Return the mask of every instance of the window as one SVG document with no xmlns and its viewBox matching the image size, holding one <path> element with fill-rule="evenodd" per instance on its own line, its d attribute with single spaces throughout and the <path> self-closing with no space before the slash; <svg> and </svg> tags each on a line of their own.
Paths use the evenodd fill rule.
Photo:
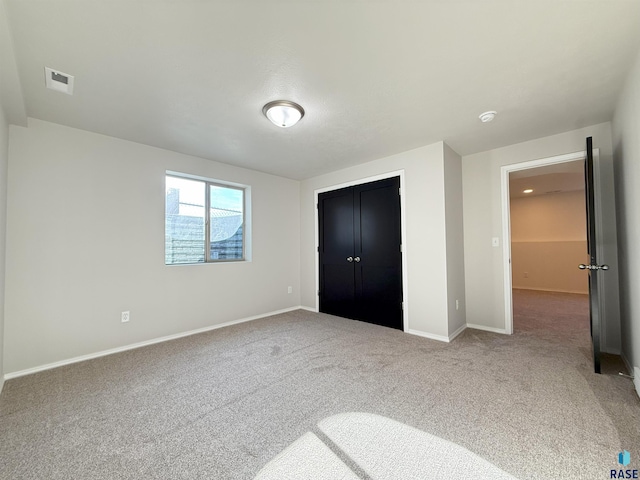
<svg viewBox="0 0 640 480">
<path fill-rule="evenodd" d="M 245 187 L 235 186 L 209 181 L 171 175 L 166 175 L 165 245 L 165 265 L 233 261 L 245 260 Z"/>
</svg>

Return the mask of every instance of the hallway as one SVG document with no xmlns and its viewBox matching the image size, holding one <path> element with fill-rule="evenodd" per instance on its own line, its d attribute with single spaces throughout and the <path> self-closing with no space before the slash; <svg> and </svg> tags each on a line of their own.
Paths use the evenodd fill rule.
<svg viewBox="0 0 640 480">
<path fill-rule="evenodd" d="M 544 342 L 550 342 L 551 349 L 557 348 L 561 351 L 566 346 L 578 347 L 590 361 L 592 357 L 591 350 L 589 310 L 589 295 L 519 289 L 513 288 L 514 335 L 528 336 Z M 618 371 L 629 374 L 620 356 L 605 353 L 601 353 L 601 366 L 603 374 L 618 375 Z"/>
</svg>

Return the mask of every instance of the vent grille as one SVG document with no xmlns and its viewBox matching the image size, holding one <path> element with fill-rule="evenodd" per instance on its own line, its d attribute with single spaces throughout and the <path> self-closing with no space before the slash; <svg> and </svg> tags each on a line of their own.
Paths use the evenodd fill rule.
<svg viewBox="0 0 640 480">
<path fill-rule="evenodd" d="M 74 76 L 62 72 L 45 66 L 45 81 L 46 87 L 53 90 L 71 95 L 73 94 Z"/>
</svg>

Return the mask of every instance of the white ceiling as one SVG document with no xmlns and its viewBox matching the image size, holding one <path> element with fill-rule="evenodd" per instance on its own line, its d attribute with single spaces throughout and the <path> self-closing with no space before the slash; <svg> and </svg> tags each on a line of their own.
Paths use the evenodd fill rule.
<svg viewBox="0 0 640 480">
<path fill-rule="evenodd" d="M 584 159 L 568 162 L 511 172 L 509 176 L 509 188 L 510 198 L 531 197 L 542 195 L 585 190 Z M 527 194 L 522 191 L 532 188 L 533 192 Z"/>
<path fill-rule="evenodd" d="M 296 179 L 301 179 L 443 140 L 463 155 L 611 120 L 615 103 L 640 42 L 640 0 L 531 0 L 527 2 L 507 0 L 377 0 L 288 0 L 5 0 L 21 86 L 28 116 Z M 276 128 L 261 115 L 262 105 L 278 98 L 298 102 L 307 110 L 303 121 L 290 129 Z M 73 97 L 44 89 L 44 66 L 76 76 Z M 482 124 L 477 116 L 488 109 L 500 112 L 493 123 Z"/>
</svg>

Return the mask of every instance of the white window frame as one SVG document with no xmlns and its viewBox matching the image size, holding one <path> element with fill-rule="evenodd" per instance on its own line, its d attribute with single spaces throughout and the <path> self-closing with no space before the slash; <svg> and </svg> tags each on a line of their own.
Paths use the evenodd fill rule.
<svg viewBox="0 0 640 480">
<path fill-rule="evenodd" d="M 202 182 L 205 184 L 204 221 L 205 236 L 204 241 L 204 249 L 205 253 L 204 262 L 166 263 L 166 245 L 165 248 L 165 266 L 216 264 L 242 262 L 251 261 L 251 196 L 251 187 L 247 185 L 215 179 L 179 172 L 166 170 L 165 175 L 165 203 L 166 201 L 166 178 L 171 177 Z M 224 259 L 211 259 L 210 229 L 210 208 L 211 199 L 210 188 L 211 186 L 238 190 L 243 192 L 243 201 L 242 224 L 243 229 L 242 240 L 242 258 Z M 165 208 L 165 222 L 167 213 Z M 165 237 L 166 235 L 166 225 L 165 227 Z"/>
</svg>

